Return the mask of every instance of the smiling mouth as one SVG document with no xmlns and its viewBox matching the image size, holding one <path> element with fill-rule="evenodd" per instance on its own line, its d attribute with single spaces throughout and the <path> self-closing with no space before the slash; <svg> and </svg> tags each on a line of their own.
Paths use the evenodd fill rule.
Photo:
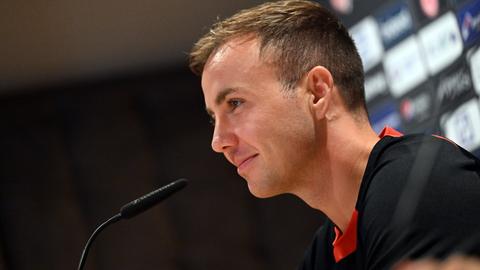
<svg viewBox="0 0 480 270">
<path fill-rule="evenodd" d="M 237 167 L 237 171 L 240 175 L 242 171 L 245 170 L 245 169 L 250 163 L 254 158 L 258 156 L 258 154 L 254 154 L 256 155 L 253 155 L 241 162 Z"/>
</svg>

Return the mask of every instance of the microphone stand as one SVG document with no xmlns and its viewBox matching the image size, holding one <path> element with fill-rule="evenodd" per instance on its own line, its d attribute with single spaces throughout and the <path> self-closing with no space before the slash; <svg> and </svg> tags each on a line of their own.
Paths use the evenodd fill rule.
<svg viewBox="0 0 480 270">
<path fill-rule="evenodd" d="M 114 223 L 120 220 L 121 218 L 121 213 L 119 213 L 109 219 L 96 228 L 96 229 L 92 234 L 88 240 L 84 249 L 83 250 L 77 270 L 82 270 L 84 266 L 89 249 L 92 243 L 100 232 L 109 225 Z"/>
<path fill-rule="evenodd" d="M 129 219 L 149 209 L 170 196 L 174 193 L 180 190 L 186 186 L 189 180 L 181 178 L 169 184 L 151 192 L 125 205 L 121 208 L 119 213 L 109 219 L 96 228 L 88 240 L 82 253 L 79 264 L 77 269 L 82 270 L 84 266 L 89 249 L 92 243 L 100 232 L 109 225 L 114 223 L 122 219 Z"/>
</svg>

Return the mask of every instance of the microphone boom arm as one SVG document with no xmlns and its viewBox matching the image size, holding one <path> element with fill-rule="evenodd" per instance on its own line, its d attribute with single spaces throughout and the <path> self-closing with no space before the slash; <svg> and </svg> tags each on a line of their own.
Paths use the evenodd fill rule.
<svg viewBox="0 0 480 270">
<path fill-rule="evenodd" d="M 119 213 L 109 219 L 96 228 L 96 229 L 92 234 L 88 240 L 84 249 L 81 256 L 79 264 L 77 269 L 79 270 L 83 269 L 85 262 L 86 257 L 87 257 L 90 246 L 100 232 L 109 225 L 114 223 L 120 220 L 121 218 L 121 214 Z"/>
<path fill-rule="evenodd" d="M 89 249 L 92 243 L 100 232 L 109 225 L 114 223 L 122 219 L 128 219 L 133 217 L 149 209 L 160 202 L 186 186 L 189 180 L 181 178 L 175 181 L 143 196 L 125 205 L 121 208 L 119 213 L 109 219 L 96 228 L 88 240 L 83 250 L 77 270 L 82 270 L 84 266 Z"/>
</svg>

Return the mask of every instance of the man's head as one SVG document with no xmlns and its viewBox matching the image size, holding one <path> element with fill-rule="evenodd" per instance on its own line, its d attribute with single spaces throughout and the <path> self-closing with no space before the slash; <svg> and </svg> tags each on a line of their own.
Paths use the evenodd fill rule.
<svg viewBox="0 0 480 270">
<path fill-rule="evenodd" d="M 196 43 L 190 54 L 190 67 L 194 73 L 201 76 L 205 65 L 211 55 L 224 44 L 235 37 L 252 35 L 260 41 L 260 54 L 262 59 L 275 65 L 277 75 L 282 84 L 285 91 L 292 91 L 300 79 L 311 69 L 316 66 L 323 66 L 329 70 L 348 109 L 355 113 L 365 114 L 364 81 L 362 63 L 354 44 L 347 30 L 331 12 L 317 3 L 306 1 L 288 1 L 269 2 L 253 8 L 244 10 L 227 19 L 214 24 L 211 30 Z"/>
<path fill-rule="evenodd" d="M 253 9 L 242 11 L 231 18 L 216 24 L 212 30 L 196 44 L 191 54 L 191 68 L 198 74 L 202 74 L 202 84 L 207 110 L 215 124 L 211 147 L 217 152 L 223 153 L 228 160 L 237 167 L 238 173 L 247 180 L 251 192 L 258 197 L 267 197 L 283 193 L 299 193 L 305 179 L 312 179 L 313 173 L 318 177 L 319 165 L 327 168 L 321 172 L 328 174 L 328 155 L 325 147 L 326 135 L 326 123 L 337 117 L 339 112 L 365 119 L 362 66 L 354 45 L 346 30 L 327 10 L 316 4 L 304 1 L 282 1 L 262 5 Z"/>
</svg>

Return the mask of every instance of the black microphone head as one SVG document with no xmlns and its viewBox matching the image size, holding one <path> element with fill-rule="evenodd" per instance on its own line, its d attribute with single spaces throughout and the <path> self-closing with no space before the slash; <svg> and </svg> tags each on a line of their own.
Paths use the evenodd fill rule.
<svg viewBox="0 0 480 270">
<path fill-rule="evenodd" d="M 143 196 L 123 206 L 120 210 L 120 214 L 123 219 L 128 219 L 137 215 L 147 210 L 168 197 L 174 193 L 180 190 L 186 186 L 189 180 L 182 178 L 162 187 Z"/>
</svg>

